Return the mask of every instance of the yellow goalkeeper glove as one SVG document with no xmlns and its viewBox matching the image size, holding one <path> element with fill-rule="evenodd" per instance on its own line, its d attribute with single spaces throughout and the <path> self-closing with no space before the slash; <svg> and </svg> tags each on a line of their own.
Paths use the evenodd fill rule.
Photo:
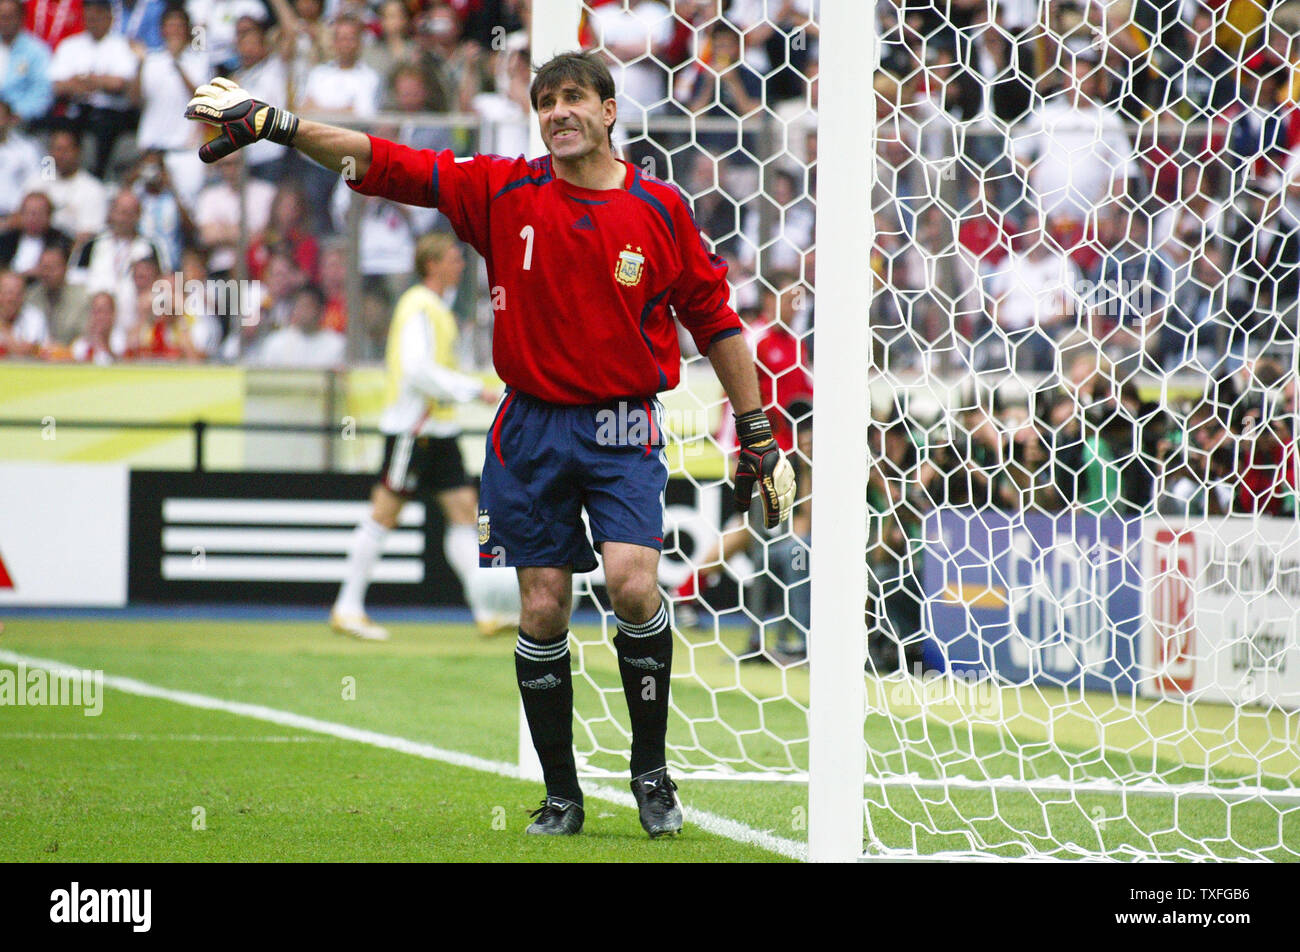
<svg viewBox="0 0 1300 952">
<path fill-rule="evenodd" d="M 216 129 L 215 135 L 199 149 L 199 156 L 204 163 L 212 163 L 258 140 L 264 139 L 291 147 L 299 124 L 298 118 L 287 110 L 271 106 L 254 98 L 234 82 L 219 76 L 196 90 L 185 111 L 185 118 L 206 123 Z"/>
</svg>

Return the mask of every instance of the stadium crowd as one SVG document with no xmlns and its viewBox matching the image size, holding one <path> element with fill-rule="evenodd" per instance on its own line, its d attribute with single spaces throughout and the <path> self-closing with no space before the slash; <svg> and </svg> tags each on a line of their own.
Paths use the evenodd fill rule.
<svg viewBox="0 0 1300 952">
<path fill-rule="evenodd" d="M 1300 268 L 1300 3 L 1263 0 L 1078 3 L 878 1 L 881 63 L 876 79 L 874 364 L 901 381 L 933 370 L 985 382 L 1017 373 L 1030 384 L 1028 399 L 1003 406 L 981 398 L 943 423 L 950 440 L 917 470 L 917 512 L 956 492 L 942 452 L 968 469 L 989 453 L 1002 462 L 997 478 L 969 478 L 966 493 L 996 504 L 1158 506 L 1176 470 L 1205 510 L 1280 507 L 1283 493 L 1243 489 L 1275 457 L 1273 488 L 1295 482 L 1290 427 Z M 285 148 L 264 141 L 208 168 L 196 159 L 199 131 L 179 118 L 194 87 L 216 73 L 230 76 L 264 100 L 358 124 L 421 147 L 518 152 L 527 149 L 530 2 L 514 0 L 0 0 L 0 355 L 109 363 L 139 358 L 334 368 L 380 356 L 394 299 L 410 282 L 415 239 L 448 224 L 437 212 L 353 197 L 335 177 Z M 625 156 L 689 194 L 702 229 L 729 264 L 737 302 L 758 337 L 771 336 L 762 285 L 799 292 L 780 329 L 795 342 L 763 360 L 774 404 L 812 367 L 818 41 L 811 0 L 608 0 L 587 4 L 581 39 L 607 51 L 621 93 L 617 138 Z M 925 421 L 900 417 L 884 430 L 895 470 L 933 442 Z M 492 311 L 471 270 L 457 302 L 457 316 L 481 337 Z M 1222 428 L 1218 443 L 1198 457 L 1192 419 Z M 1243 484 L 1224 491 L 1225 440 Z M 1251 393 L 1266 393 L 1267 420 L 1240 409 Z"/>
</svg>

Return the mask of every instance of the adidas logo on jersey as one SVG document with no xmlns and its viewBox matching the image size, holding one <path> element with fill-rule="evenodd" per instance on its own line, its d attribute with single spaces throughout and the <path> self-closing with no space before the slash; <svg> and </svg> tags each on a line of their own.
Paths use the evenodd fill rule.
<svg viewBox="0 0 1300 952">
<path fill-rule="evenodd" d="M 657 661 L 651 657 L 635 658 L 623 657 L 622 660 L 626 663 L 634 667 L 645 670 L 659 670 L 665 666 Z"/>
<path fill-rule="evenodd" d="M 553 674 L 549 673 L 542 678 L 520 682 L 522 687 L 537 690 L 548 690 L 559 686 L 563 682 Z"/>
<path fill-rule="evenodd" d="M 594 224 L 589 214 L 584 214 L 582 217 L 575 221 L 572 227 L 575 230 L 595 230 Z"/>
</svg>

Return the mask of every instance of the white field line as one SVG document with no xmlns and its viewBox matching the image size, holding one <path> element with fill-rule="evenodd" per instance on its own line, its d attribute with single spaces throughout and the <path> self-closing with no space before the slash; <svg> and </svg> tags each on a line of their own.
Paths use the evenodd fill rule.
<svg viewBox="0 0 1300 952">
<path fill-rule="evenodd" d="M 104 674 L 103 686 L 129 694 L 168 701 L 194 708 L 217 711 L 338 738 L 512 779 L 519 779 L 517 765 L 478 757 L 395 736 L 305 716 L 260 705 L 231 701 L 186 691 L 179 691 L 120 676 Z M 684 818 L 699 829 L 738 842 L 758 847 L 791 859 L 807 860 L 806 844 L 752 828 L 738 821 L 683 805 Z M 55 660 L 38 658 L 0 649 L 0 663 L 42 668 L 53 673 L 78 674 L 84 669 Z M 635 808 L 635 801 L 630 791 L 597 784 L 584 788 L 585 796 L 628 808 Z"/>
</svg>

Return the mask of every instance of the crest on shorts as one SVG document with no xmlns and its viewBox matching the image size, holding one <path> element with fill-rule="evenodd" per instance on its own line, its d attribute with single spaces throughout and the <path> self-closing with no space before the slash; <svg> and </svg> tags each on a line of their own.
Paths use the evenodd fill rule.
<svg viewBox="0 0 1300 952">
<path fill-rule="evenodd" d="M 619 255 L 614 276 L 619 283 L 629 287 L 635 286 L 640 283 L 643 274 L 645 258 L 640 252 L 640 246 L 634 252 L 630 243 Z"/>
<path fill-rule="evenodd" d="M 485 511 L 480 511 L 477 522 L 478 532 L 478 541 L 481 546 L 488 542 L 490 535 L 490 515 Z"/>
</svg>

